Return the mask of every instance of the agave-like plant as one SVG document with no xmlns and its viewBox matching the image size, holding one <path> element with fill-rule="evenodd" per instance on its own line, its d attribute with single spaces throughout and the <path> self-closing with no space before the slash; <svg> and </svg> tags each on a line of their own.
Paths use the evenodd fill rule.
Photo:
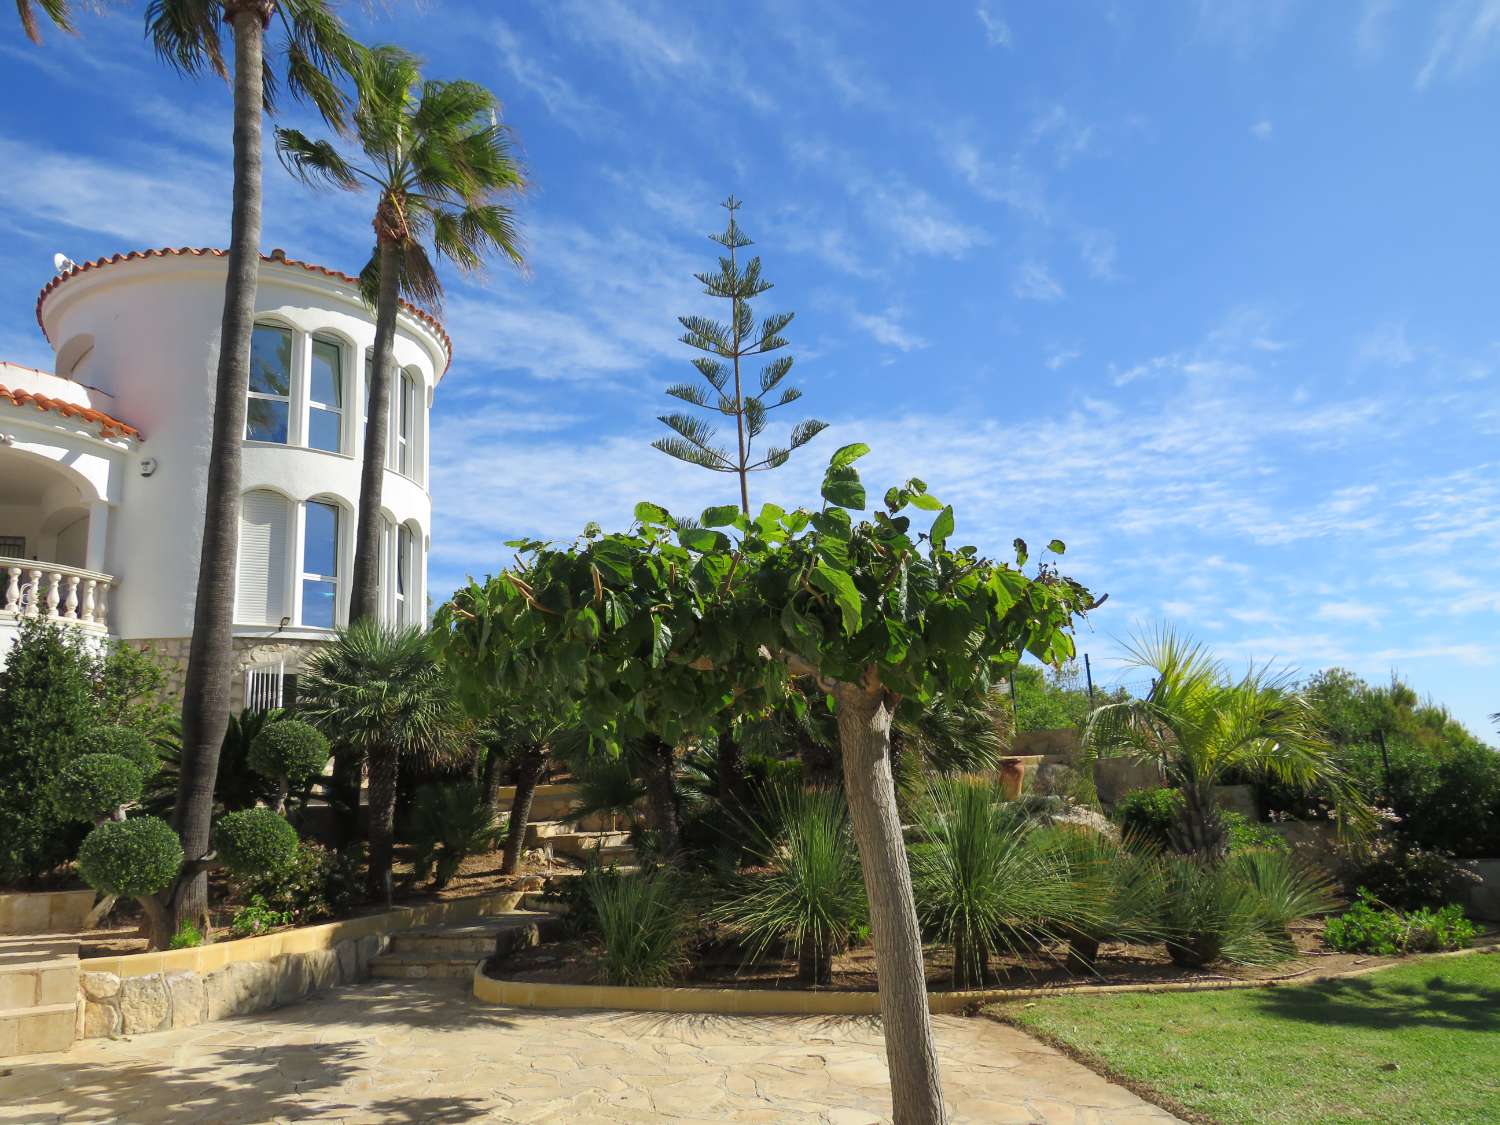
<svg viewBox="0 0 1500 1125">
<path fill-rule="evenodd" d="M 1167 881 L 1164 863 L 1154 849 L 1082 827 L 1061 825 L 1036 830 L 1031 840 L 1036 851 L 1054 856 L 1065 866 L 1078 897 L 1079 908 L 1073 919 L 1056 927 L 1069 942 L 1068 966 L 1077 971 L 1095 973 L 1100 945 L 1108 940 L 1147 945 L 1164 939 L 1161 917 Z"/>
<path fill-rule="evenodd" d="M 1052 937 L 1060 927 L 1091 922 L 1090 907 L 1070 877 L 1067 863 L 1055 849 L 1037 848 L 1031 839 L 1033 824 L 1015 816 L 997 782 L 968 778 L 939 778 L 932 781 L 916 806 L 921 841 L 909 849 L 918 914 L 926 931 L 952 948 L 954 985 L 960 988 L 981 987 L 988 978 L 990 957 L 994 951 L 1032 949 Z"/>
<path fill-rule="evenodd" d="M 579 877 L 587 881 L 584 890 L 597 923 L 601 952 L 598 969 L 604 984 L 624 986 L 658 986 L 669 982 L 687 962 L 686 948 L 690 932 L 689 916 L 673 877 L 664 870 L 621 877 L 608 875 L 595 869 Z"/>
<path fill-rule="evenodd" d="M 1163 903 L 1162 922 L 1169 954 L 1176 964 L 1199 968 L 1220 961 L 1249 965 L 1274 964 L 1291 956 L 1296 951 L 1287 927 L 1293 921 L 1327 909 L 1330 903 L 1325 882 L 1296 865 L 1284 852 L 1254 851 L 1234 854 L 1227 863 L 1216 865 L 1194 857 L 1167 855 L 1167 893 Z"/>
<path fill-rule="evenodd" d="M 832 958 L 869 914 L 866 893 L 845 799 L 837 789 L 777 787 L 767 795 L 769 823 L 747 821 L 754 851 L 769 870 L 735 878 L 730 885 L 729 897 L 709 912 L 709 916 L 745 940 L 748 957 L 757 958 L 778 941 L 798 953 L 800 983 L 811 985 L 831 984 Z"/>
</svg>

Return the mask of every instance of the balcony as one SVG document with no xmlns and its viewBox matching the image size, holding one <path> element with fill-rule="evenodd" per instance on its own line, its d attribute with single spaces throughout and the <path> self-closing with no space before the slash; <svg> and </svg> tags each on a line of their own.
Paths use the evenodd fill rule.
<svg viewBox="0 0 1500 1125">
<path fill-rule="evenodd" d="M 13 633 L 21 619 L 39 618 L 101 635 L 108 634 L 108 604 L 117 581 L 110 575 L 55 563 L 0 558 L 0 634 Z"/>
</svg>

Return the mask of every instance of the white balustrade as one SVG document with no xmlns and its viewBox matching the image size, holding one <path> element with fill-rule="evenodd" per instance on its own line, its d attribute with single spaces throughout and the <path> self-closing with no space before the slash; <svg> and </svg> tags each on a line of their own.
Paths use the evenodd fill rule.
<svg viewBox="0 0 1500 1125">
<path fill-rule="evenodd" d="M 45 568 L 34 566 L 0 565 L 0 618 L 38 617 L 103 631 L 107 628 L 108 596 L 116 580 L 112 576 L 57 564 L 46 564 Z"/>
</svg>

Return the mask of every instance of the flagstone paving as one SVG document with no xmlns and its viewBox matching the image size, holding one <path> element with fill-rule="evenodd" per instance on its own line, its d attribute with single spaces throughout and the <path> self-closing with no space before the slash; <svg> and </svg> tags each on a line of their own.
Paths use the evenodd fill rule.
<svg viewBox="0 0 1500 1125">
<path fill-rule="evenodd" d="M 479 1005 L 459 982 L 392 981 L 339 989 L 277 1011 L 124 1040 L 81 1041 L 66 1055 L 19 1056 L 0 1064 L 0 1122 L 136 1122 L 166 1125 L 300 1121 L 359 1123 L 431 1123 L 812 1122 L 847 1125 L 881 1121 L 889 1114 L 887 1077 L 878 1025 L 870 1019 L 733 1017 L 594 1012 L 554 1013 Z M 1018 1031 L 990 1020 L 938 1017 L 936 1029 L 947 1096 L 954 1121 L 1059 1125 L 1136 1125 L 1177 1119 Z"/>
</svg>

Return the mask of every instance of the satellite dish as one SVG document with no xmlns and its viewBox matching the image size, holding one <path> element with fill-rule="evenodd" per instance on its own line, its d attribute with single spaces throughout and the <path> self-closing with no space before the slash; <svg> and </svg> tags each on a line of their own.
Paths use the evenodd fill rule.
<svg viewBox="0 0 1500 1125">
<path fill-rule="evenodd" d="M 55 271 L 59 274 L 76 268 L 76 263 L 64 254 L 60 252 L 54 254 L 53 259 Z"/>
</svg>

